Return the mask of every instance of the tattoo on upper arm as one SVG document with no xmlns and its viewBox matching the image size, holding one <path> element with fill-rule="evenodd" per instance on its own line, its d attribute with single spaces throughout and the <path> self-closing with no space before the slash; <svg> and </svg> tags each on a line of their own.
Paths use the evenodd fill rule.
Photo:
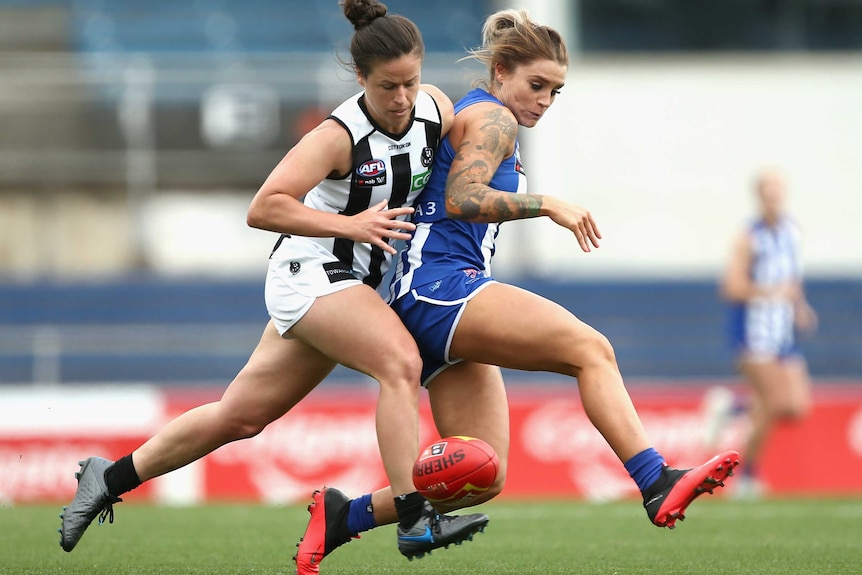
<svg viewBox="0 0 862 575">
<path fill-rule="evenodd" d="M 542 205 L 541 197 L 536 195 L 516 194 L 494 190 L 489 184 L 501 162 L 512 153 L 517 132 L 517 124 L 510 114 L 504 112 L 503 108 L 496 107 L 487 111 L 481 119 L 477 140 L 464 139 L 457 150 L 446 184 L 446 199 L 447 211 L 452 218 L 486 222 L 497 222 L 538 216 Z"/>
</svg>

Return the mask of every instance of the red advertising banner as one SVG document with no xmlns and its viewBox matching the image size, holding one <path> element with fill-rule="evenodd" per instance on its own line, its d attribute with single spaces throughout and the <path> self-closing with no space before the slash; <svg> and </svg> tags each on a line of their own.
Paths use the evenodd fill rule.
<svg viewBox="0 0 862 575">
<path fill-rule="evenodd" d="M 313 489 L 332 484 L 353 495 L 373 490 L 387 483 L 378 452 L 374 421 L 376 391 L 372 388 L 335 388 L 322 386 L 290 413 L 253 438 L 229 444 L 193 464 L 147 483 L 123 498 L 178 504 L 223 500 L 278 502 L 305 501 Z M 170 390 L 119 387 L 77 390 L 22 388 L 0 392 L 0 502 L 64 501 L 74 495 L 76 462 L 92 454 L 113 459 L 129 453 L 174 417 L 190 408 L 219 398 L 221 389 Z M 503 497 L 573 497 L 600 501 L 637 495 L 634 483 L 585 415 L 575 387 L 519 385 L 510 391 L 511 438 L 508 479 Z M 862 494 L 862 386 L 817 387 L 812 412 L 801 424 L 781 426 L 772 436 L 759 469 L 772 494 Z M 703 401 L 704 385 L 643 385 L 631 386 L 634 401 L 650 438 L 672 466 L 685 467 L 703 462 L 719 448 L 741 448 L 746 422 L 740 417 L 724 429 L 716 447 L 706 448 Z M 437 438 L 430 410 L 424 402 L 421 411 L 421 439 L 423 446 Z"/>
</svg>

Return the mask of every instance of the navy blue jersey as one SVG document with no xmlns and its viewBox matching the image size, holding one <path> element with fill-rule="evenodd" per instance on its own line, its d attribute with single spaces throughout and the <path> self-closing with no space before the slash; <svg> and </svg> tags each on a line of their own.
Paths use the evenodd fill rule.
<svg viewBox="0 0 862 575">
<path fill-rule="evenodd" d="M 417 227 L 398 263 L 392 288 L 392 298 L 397 299 L 414 288 L 434 281 L 456 270 L 476 270 L 489 277 L 491 260 L 495 250 L 495 243 L 500 223 L 474 223 L 448 218 L 445 209 L 445 187 L 451 165 L 456 153 L 447 134 L 442 141 L 434 160 L 430 179 L 414 205 L 416 211 L 412 218 Z M 503 160 L 490 182 L 490 187 L 496 190 L 514 193 L 526 193 L 526 179 L 519 155 L 519 148 L 516 140 L 513 154 Z M 478 88 L 471 91 L 455 104 L 456 114 L 471 105 L 481 102 L 490 102 L 503 106 L 499 100 L 484 90 Z"/>
</svg>

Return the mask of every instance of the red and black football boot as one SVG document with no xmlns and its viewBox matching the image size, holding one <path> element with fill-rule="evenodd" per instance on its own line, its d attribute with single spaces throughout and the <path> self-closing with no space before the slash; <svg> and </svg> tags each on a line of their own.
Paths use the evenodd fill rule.
<svg viewBox="0 0 862 575">
<path fill-rule="evenodd" d="M 323 558 L 336 548 L 359 536 L 352 536 L 347 529 L 347 516 L 350 506 L 350 498 L 337 489 L 326 487 L 313 493 L 313 502 L 307 507 L 311 516 L 304 535 L 297 544 L 298 552 L 293 558 L 296 564 L 296 575 L 314 575 L 319 573 L 319 565 Z"/>
<path fill-rule="evenodd" d="M 735 451 L 729 450 L 718 455 L 698 467 L 682 470 L 664 466 L 658 479 L 643 492 L 645 508 L 649 518 L 656 526 L 674 529 L 677 520 L 684 520 L 686 508 L 696 498 L 704 493 L 712 494 L 715 488 L 724 487 L 724 480 L 733 475 L 733 471 L 740 461 L 739 454 Z"/>
</svg>

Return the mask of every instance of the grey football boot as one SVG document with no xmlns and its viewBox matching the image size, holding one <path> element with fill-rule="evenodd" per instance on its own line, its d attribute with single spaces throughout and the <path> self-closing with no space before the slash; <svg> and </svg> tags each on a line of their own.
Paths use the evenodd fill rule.
<svg viewBox="0 0 862 575">
<path fill-rule="evenodd" d="M 119 497 L 114 497 L 109 494 L 104 478 L 105 470 L 112 465 L 113 461 L 98 457 L 91 457 L 83 461 L 78 462 L 81 467 L 80 471 L 75 474 L 78 484 L 75 496 L 70 505 L 64 508 L 60 516 L 62 520 L 62 527 L 58 530 L 61 535 L 60 546 L 67 552 L 72 551 L 92 521 L 98 516 L 100 525 L 108 518 L 109 523 L 113 523 L 113 504 L 122 501 Z"/>
<path fill-rule="evenodd" d="M 483 532 L 489 521 L 488 516 L 481 513 L 451 516 L 439 513 L 426 501 L 420 518 L 410 529 L 404 530 L 399 526 L 397 530 L 399 551 L 410 560 L 414 558 L 421 558 L 426 554 L 430 555 L 432 550 L 440 548 L 447 548 L 451 544 L 461 545 L 465 540 L 472 541 L 475 534 L 479 532 Z"/>
</svg>

